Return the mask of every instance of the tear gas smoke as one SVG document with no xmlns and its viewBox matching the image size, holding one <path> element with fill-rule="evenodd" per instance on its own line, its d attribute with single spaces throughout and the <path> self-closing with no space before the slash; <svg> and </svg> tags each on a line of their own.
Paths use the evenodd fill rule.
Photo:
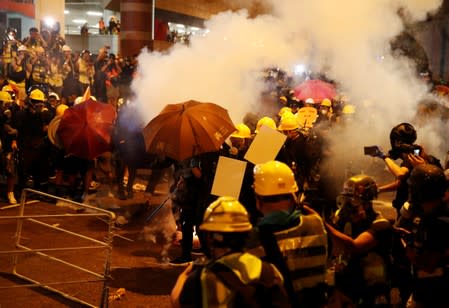
<svg viewBox="0 0 449 308">
<path fill-rule="evenodd" d="M 274 65 L 292 72 L 297 63 L 306 63 L 313 71 L 322 72 L 338 83 L 340 91 L 344 91 L 356 106 L 358 119 L 338 136 L 331 132 L 335 141 L 333 159 L 338 166 L 346 166 L 349 161 L 361 160 L 364 164 L 363 145 L 381 144 L 388 150 L 388 138 L 391 128 L 398 123 L 410 121 L 414 114 L 417 103 L 428 91 L 427 85 L 415 78 L 414 66 L 408 59 L 391 56 L 389 41 L 404 30 L 403 22 L 397 12 L 402 8 L 410 22 L 421 20 L 440 7 L 442 0 L 382 0 L 370 1 L 348 0 L 335 1 L 327 0 L 267 0 L 258 2 L 263 9 L 271 8 L 269 14 L 248 18 L 247 10 L 223 12 L 213 17 L 205 23 L 209 33 L 204 36 L 192 36 L 189 46 L 177 44 L 165 53 L 143 51 L 139 57 L 138 76 L 132 86 L 146 123 L 150 120 L 168 103 L 175 103 L 193 99 L 200 101 L 217 103 L 228 109 L 235 124 L 241 122 L 246 112 L 262 110 L 259 94 L 263 88 L 260 71 L 264 68 Z M 230 2 L 251 6 L 251 1 L 229 1 Z M 428 141 L 424 135 L 418 132 L 420 139 Z"/>
</svg>

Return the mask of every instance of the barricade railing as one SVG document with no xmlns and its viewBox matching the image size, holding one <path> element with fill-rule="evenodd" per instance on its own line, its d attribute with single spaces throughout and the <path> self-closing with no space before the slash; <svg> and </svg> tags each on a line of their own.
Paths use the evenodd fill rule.
<svg viewBox="0 0 449 308">
<path fill-rule="evenodd" d="M 38 191 L 30 189 L 24 189 L 21 196 L 19 214 L 14 216 L 0 216 L 0 220 L 16 220 L 16 232 L 14 238 L 15 249 L 11 250 L 0 250 L 0 256 L 4 255 L 8 255 L 12 256 L 12 261 L 13 269 L 11 274 L 20 278 L 31 284 L 20 284 L 9 286 L 0 286 L 0 289 L 22 287 L 40 287 L 55 293 L 71 301 L 90 307 L 107 307 L 109 290 L 108 283 L 110 279 L 110 268 L 114 225 L 116 217 L 114 213 L 110 211 L 51 195 Z M 18 271 L 19 260 L 19 256 L 24 254 L 34 254 L 56 263 L 64 265 L 81 272 L 86 273 L 89 278 L 74 280 L 68 280 L 48 282 L 39 281 L 30 277 L 25 274 Z M 42 227 L 66 234 L 70 237 L 74 237 L 90 243 L 90 245 L 43 248 L 32 248 L 22 242 L 22 234 L 24 221 L 34 223 Z M 94 217 L 104 221 L 107 225 L 107 230 L 103 241 L 59 227 L 63 224 L 50 224 L 41 220 L 47 218 L 53 218 L 62 220 L 75 217 L 80 218 Z M 25 215 L 25 208 L 27 198 L 31 193 L 33 197 L 40 196 L 64 202 L 85 211 L 81 213 L 48 214 L 40 215 Z M 54 252 L 92 250 L 93 249 L 103 249 L 105 252 L 103 272 L 96 272 L 87 268 L 48 254 L 50 252 Z M 99 306 L 88 302 L 82 299 L 57 288 L 58 285 L 88 283 L 93 282 L 103 282 L 102 292 Z"/>
</svg>

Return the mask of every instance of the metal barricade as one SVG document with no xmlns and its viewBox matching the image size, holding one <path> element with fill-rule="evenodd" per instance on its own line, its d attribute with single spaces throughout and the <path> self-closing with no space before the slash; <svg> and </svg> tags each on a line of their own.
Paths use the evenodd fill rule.
<svg viewBox="0 0 449 308">
<path fill-rule="evenodd" d="M 40 287 L 55 293 L 71 301 L 90 307 L 99 307 L 96 305 L 88 302 L 75 296 L 69 294 L 57 288 L 58 285 L 77 284 L 91 282 L 103 282 L 102 292 L 100 302 L 100 307 L 107 307 L 109 290 L 108 283 L 110 279 L 110 261 L 112 250 L 113 231 L 116 218 L 115 213 L 103 209 L 65 199 L 38 191 L 30 189 L 24 189 L 21 196 L 19 214 L 14 216 L 0 216 L 0 220 L 16 220 L 15 250 L 0 250 L 0 256 L 4 255 L 8 255 L 12 256 L 13 269 L 11 274 L 31 283 L 0 287 L 0 289 L 20 287 Z M 19 259 L 19 255 L 30 254 L 44 258 L 58 264 L 62 264 L 76 270 L 86 274 L 92 278 L 86 279 L 57 281 L 53 282 L 41 282 L 26 275 L 18 271 Z M 32 248 L 22 242 L 22 229 L 25 221 L 33 223 L 50 230 L 53 230 L 84 241 L 88 241 L 91 245 L 64 247 L 42 248 Z M 103 221 L 107 224 L 107 230 L 104 240 L 95 239 L 60 227 L 59 224 L 48 224 L 41 219 L 50 218 L 55 218 L 62 221 L 71 217 L 77 217 L 82 218 L 91 217 L 95 217 Z M 83 213 L 73 213 L 38 215 L 24 215 L 27 197 L 31 194 L 34 196 L 41 196 L 61 201 L 72 205 L 84 211 Z M 94 250 L 101 249 L 105 251 L 104 264 L 104 271 L 99 273 L 88 269 L 79 265 L 68 262 L 48 253 L 55 252 L 71 251 L 76 252 L 83 250 Z"/>
</svg>

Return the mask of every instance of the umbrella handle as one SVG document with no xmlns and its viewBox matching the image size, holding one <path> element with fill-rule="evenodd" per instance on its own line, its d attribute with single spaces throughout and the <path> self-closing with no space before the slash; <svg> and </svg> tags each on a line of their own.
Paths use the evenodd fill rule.
<svg viewBox="0 0 449 308">
<path fill-rule="evenodd" d="M 151 220 L 160 210 L 166 203 L 170 198 L 171 197 L 167 197 L 153 212 L 151 212 L 145 220 L 145 223 L 147 223 L 151 221 Z"/>
</svg>

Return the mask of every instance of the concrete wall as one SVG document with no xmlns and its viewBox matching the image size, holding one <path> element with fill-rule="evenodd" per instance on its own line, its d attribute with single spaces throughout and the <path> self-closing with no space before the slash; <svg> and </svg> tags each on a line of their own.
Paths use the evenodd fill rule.
<svg viewBox="0 0 449 308">
<path fill-rule="evenodd" d="M 109 52 L 116 54 L 120 53 L 119 52 L 118 45 L 119 41 L 119 37 L 116 35 L 95 35 L 93 34 L 86 37 L 79 35 L 66 35 L 65 39 L 67 44 L 71 47 L 73 51 L 78 52 L 87 49 L 93 54 L 97 54 L 99 49 L 105 46 L 110 46 Z"/>
<path fill-rule="evenodd" d="M 51 18 L 60 23 L 60 27 L 61 31 L 60 32 L 62 36 L 64 35 L 65 19 L 64 11 L 65 7 L 65 0 L 34 0 L 35 8 L 35 18 L 36 22 L 35 26 L 40 28 L 40 21 L 46 18 Z"/>
</svg>

